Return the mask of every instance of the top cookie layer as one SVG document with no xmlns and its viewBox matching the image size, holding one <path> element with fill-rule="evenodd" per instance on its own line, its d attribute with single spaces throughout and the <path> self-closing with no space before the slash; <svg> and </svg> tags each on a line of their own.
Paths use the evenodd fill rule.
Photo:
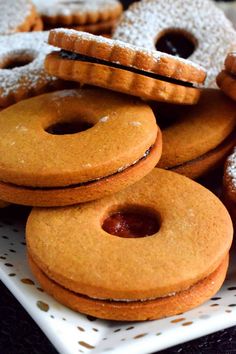
<svg viewBox="0 0 236 354">
<path fill-rule="evenodd" d="M 5 34 L 3 35 L 14 33 L 19 31 L 24 30 L 25 22 L 32 16 L 30 15 L 36 11 L 33 4 L 31 0 L 0 0 L 0 12 L 1 16 L 0 27 L 0 35 Z M 29 22 L 29 27 L 31 25 Z M 36 17 L 36 13 L 35 15 L 34 17 Z"/>
<path fill-rule="evenodd" d="M 66 90 L 40 96 L 20 102 L 0 112 L 0 180 L 6 182 L 29 187 L 58 187 L 78 184 L 105 177 L 115 173 L 121 171 L 141 159 L 156 141 L 158 130 L 154 116 L 149 106 L 139 100 L 100 89 L 83 89 L 79 90 Z M 48 131 L 57 124 L 79 126 L 79 133 L 65 133 L 61 135 L 53 134 Z M 80 125 L 84 126 L 88 130 L 80 131 Z"/>
<path fill-rule="evenodd" d="M 30 254 L 38 266 L 52 279 L 71 290 L 92 297 L 110 299 L 147 299 L 164 296 L 186 289 L 207 276 L 217 268 L 223 260 L 227 253 L 231 244 L 233 231 L 230 218 L 223 204 L 209 191 L 195 182 L 175 173 L 155 168 L 153 171 L 137 183 L 118 193 L 108 198 L 74 207 L 55 209 L 34 209 L 28 221 L 27 228 L 27 243 Z M 105 218 L 117 210 L 131 210 L 136 207 L 146 208 L 159 216 L 160 228 L 158 232 L 151 236 L 138 238 L 124 238 L 110 235 L 102 229 L 102 224 Z"/>
<path fill-rule="evenodd" d="M 55 23 L 68 25 L 72 24 L 76 25 L 81 25 L 89 23 L 95 23 L 101 21 L 105 21 L 113 18 L 117 18 L 122 11 L 122 7 L 121 3 L 117 0 L 84 0 L 80 1 L 64 0 L 33 0 L 36 6 L 38 11 L 43 18 L 46 23 L 55 24 Z"/>
<path fill-rule="evenodd" d="M 113 38 L 120 40 L 151 50 L 155 50 L 156 40 L 165 34 L 174 30 L 187 35 L 194 42 L 196 49 L 188 59 L 206 68 L 208 72 L 208 77 L 205 84 L 210 87 L 215 87 L 215 77 L 222 68 L 226 53 L 236 46 L 236 33 L 232 25 L 221 10 L 216 7 L 212 1 L 206 0 L 186 0 L 182 1 L 162 0 L 158 1 L 152 0 L 143 0 L 143 1 L 135 3 L 125 12 L 117 28 L 114 33 Z"/>
<path fill-rule="evenodd" d="M 80 32 L 74 30 L 64 29 L 56 29 L 50 31 L 49 38 L 49 43 L 64 50 L 84 55 L 98 59 L 119 64 L 128 67 L 133 67 L 145 71 L 154 73 L 187 82 L 199 84 L 203 82 L 206 75 L 204 69 L 190 61 L 175 57 L 167 54 L 152 50 L 148 50 L 139 46 L 134 45 L 120 41 L 93 35 L 88 33 Z"/>
</svg>

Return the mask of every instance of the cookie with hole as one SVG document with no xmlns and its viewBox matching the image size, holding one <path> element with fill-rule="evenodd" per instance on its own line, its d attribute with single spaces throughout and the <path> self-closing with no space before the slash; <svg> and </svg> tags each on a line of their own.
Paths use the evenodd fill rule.
<svg viewBox="0 0 236 354">
<path fill-rule="evenodd" d="M 227 56 L 225 60 L 225 68 L 218 74 L 217 79 L 217 83 L 220 89 L 228 96 L 235 101 L 236 101 L 236 52 L 232 52 L 227 55 Z"/>
<path fill-rule="evenodd" d="M 234 223 L 235 226 L 236 224 L 236 151 L 235 146 L 231 153 L 228 157 L 225 164 L 223 183 L 223 195 L 224 201 L 232 217 L 232 219 Z"/>
<path fill-rule="evenodd" d="M 122 12 L 122 5 L 120 1 L 116 0 L 89 0 L 91 1 L 84 0 L 80 1 L 76 0 L 53 0 L 49 1 L 45 0 L 34 0 L 35 5 L 38 11 L 42 18 L 45 25 L 51 27 L 58 27 L 79 26 L 83 26 L 100 24 L 118 19 Z"/>
<path fill-rule="evenodd" d="M 0 129 L 1 133 L 0 152 L 0 199 L 14 203 L 35 206 L 60 206 L 74 204 L 100 198 L 118 191 L 139 180 L 152 170 L 160 159 L 162 147 L 162 137 L 151 108 L 138 99 L 100 89 L 90 88 L 75 90 L 67 90 L 50 93 L 22 101 L 0 112 Z"/>
<path fill-rule="evenodd" d="M 159 50 L 174 55 L 186 58 L 204 67 L 208 72 L 206 83 L 206 87 L 216 87 L 215 78 L 222 68 L 226 54 L 236 47 L 236 33 L 231 22 L 226 17 L 224 13 L 210 0 L 186 0 L 182 1 L 162 0 L 143 0 L 143 1 L 133 3 L 128 10 L 124 12 L 114 33 L 112 38 L 145 48 L 148 50 Z"/>
<path fill-rule="evenodd" d="M 52 90 L 58 89 L 62 87 L 66 88 L 66 84 L 61 80 L 46 73 L 44 69 L 44 60 L 46 55 L 51 52 L 52 47 L 46 43 L 48 34 L 47 32 L 33 32 L 29 33 L 18 33 L 7 36 L 0 36 L 0 79 L 1 83 L 0 88 L 0 107 L 6 107 L 23 99 L 43 93 Z"/>
<path fill-rule="evenodd" d="M 45 291 L 55 297 L 58 301 L 74 310 L 103 319 L 130 321 L 139 321 L 156 319 L 178 314 L 196 307 L 214 295 L 220 288 L 224 280 L 228 265 L 228 254 L 232 241 L 233 229 L 230 217 L 224 206 L 214 194 L 192 180 L 173 172 L 160 169 L 155 169 L 137 183 L 118 193 L 100 200 L 76 206 L 60 208 L 34 208 L 27 221 L 26 239 L 29 264 L 33 273 Z"/>
<path fill-rule="evenodd" d="M 236 133 L 236 122 L 235 118 L 236 104 L 224 95 L 220 90 L 214 89 L 204 89 L 202 93 L 201 97 L 197 105 L 193 106 L 179 106 L 160 103 L 151 103 L 158 124 L 162 130 L 163 140 L 163 150 L 161 158 L 158 164 L 158 167 L 175 171 L 186 176 L 194 179 L 199 177 L 224 164 L 225 159 L 235 145 Z"/>
<path fill-rule="evenodd" d="M 199 85 L 203 83 L 206 75 L 203 69 L 189 61 L 159 52 L 146 50 L 141 47 L 133 46 L 127 43 L 82 32 L 66 29 L 56 29 L 50 31 L 49 38 L 49 43 L 55 47 L 59 47 L 61 51 L 52 53 L 47 56 L 45 62 L 45 68 L 48 73 L 67 80 L 69 78 L 75 81 L 101 87 L 151 100 L 164 101 L 182 104 L 192 104 L 196 103 L 200 95 Z"/>
<path fill-rule="evenodd" d="M 31 0 L 6 0 L 8 1 L 1 0 L 0 3 L 1 22 L 0 25 L 0 35 L 5 35 L 12 34 L 18 32 L 28 32 L 35 23 L 37 19 L 37 13 L 34 5 Z"/>
</svg>

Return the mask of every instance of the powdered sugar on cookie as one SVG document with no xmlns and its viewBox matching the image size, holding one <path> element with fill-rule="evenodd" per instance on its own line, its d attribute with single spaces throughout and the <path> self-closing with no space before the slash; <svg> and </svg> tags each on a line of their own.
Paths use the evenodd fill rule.
<svg viewBox="0 0 236 354">
<path fill-rule="evenodd" d="M 8 105 L 5 101 L 7 101 L 8 96 L 18 96 L 20 89 L 24 93 L 23 96 L 27 96 L 25 92 L 36 92 L 39 87 L 41 90 L 52 83 L 57 79 L 47 74 L 44 69 L 44 60 L 46 55 L 51 52 L 53 48 L 46 43 L 48 35 L 48 32 L 33 32 L 31 33 L 19 33 L 8 36 L 4 36 L 0 37 L 0 80 L 1 84 L 0 91 L 0 106 L 4 105 L 4 106 Z M 22 60 L 25 65 L 17 66 Z M 8 69 L 9 65 L 14 68 Z M 16 67 L 13 66 L 15 62 Z"/>
<path fill-rule="evenodd" d="M 181 30 L 193 36 L 196 42 L 196 49 L 188 59 L 206 68 L 208 72 L 208 78 L 205 84 L 209 87 L 215 87 L 215 78 L 223 66 L 224 60 L 226 55 L 232 48 L 236 48 L 236 33 L 232 25 L 221 10 L 216 7 L 212 1 L 208 0 L 186 0 L 182 1 L 162 0 L 157 1 L 153 0 L 143 0 L 132 5 L 129 10 L 125 12 L 121 21 L 115 31 L 113 38 L 120 40 L 151 50 L 155 50 L 155 44 L 158 37 L 164 32 L 170 30 Z"/>
<path fill-rule="evenodd" d="M 0 27 L 0 34 L 4 34 L 4 35 L 13 33 L 17 32 L 17 30 L 27 18 L 30 14 L 32 10 L 33 6 L 32 2 L 29 0 L 1 0 L 0 3 L 0 12 L 1 16 Z"/>
<path fill-rule="evenodd" d="M 113 7 L 115 7 L 120 4 L 118 0 L 83 0 L 79 1 L 65 0 L 33 0 L 39 13 L 44 16 L 49 16 L 51 17 L 61 15 L 65 16 L 69 16 L 77 12 L 81 14 L 91 13 L 99 11 L 100 12 L 109 10 Z"/>
<path fill-rule="evenodd" d="M 235 191 L 236 189 L 236 148 L 234 148 L 234 150 L 232 154 L 228 157 L 227 161 L 226 174 L 226 178 L 227 176 L 230 180 L 231 182 L 231 186 Z"/>
</svg>

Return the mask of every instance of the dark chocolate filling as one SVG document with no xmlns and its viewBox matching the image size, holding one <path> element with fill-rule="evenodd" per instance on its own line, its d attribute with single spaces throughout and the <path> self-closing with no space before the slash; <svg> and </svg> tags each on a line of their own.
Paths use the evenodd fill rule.
<svg viewBox="0 0 236 354">
<path fill-rule="evenodd" d="M 80 187 L 89 185 L 100 181 L 116 175 L 120 173 L 121 173 L 129 168 L 134 166 L 138 164 L 141 161 L 147 158 L 147 157 L 150 153 L 152 149 L 152 147 L 150 147 L 141 158 L 133 163 L 132 163 L 127 167 L 123 169 L 120 169 L 116 172 L 110 175 L 99 178 L 85 182 L 80 183 L 76 184 L 66 185 L 68 186 L 50 187 L 35 187 L 29 186 L 17 185 L 13 183 L 10 183 L 2 181 L 5 185 L 12 185 L 12 186 L 26 189 L 31 190 L 62 190 L 67 189 Z"/>
<path fill-rule="evenodd" d="M 84 62 L 93 63 L 104 65 L 111 67 L 120 69 L 138 74 L 144 76 L 169 83 L 183 86 L 188 87 L 194 87 L 194 84 L 192 83 L 179 80 L 169 77 L 163 76 L 159 74 L 154 73 L 145 71 L 132 67 L 127 67 L 120 64 L 107 61 L 75 53 L 68 51 L 62 50 L 58 53 L 62 59 L 66 59 Z"/>
</svg>

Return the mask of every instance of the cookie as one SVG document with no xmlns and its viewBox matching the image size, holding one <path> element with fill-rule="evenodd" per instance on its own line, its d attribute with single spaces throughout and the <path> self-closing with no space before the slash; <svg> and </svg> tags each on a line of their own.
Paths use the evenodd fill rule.
<svg viewBox="0 0 236 354">
<path fill-rule="evenodd" d="M 227 95 L 231 98 L 236 101 L 236 52 L 232 52 L 227 55 L 225 62 L 225 70 L 222 70 L 217 77 L 217 83 L 221 90 Z"/>
<path fill-rule="evenodd" d="M 53 0 L 49 1 L 45 0 L 33 0 L 39 13 L 42 17 L 45 24 L 57 26 L 69 26 L 94 24 L 116 19 L 119 17 L 122 11 L 122 7 L 121 3 L 117 0 L 84 0 L 80 1 L 64 0 Z"/>
<path fill-rule="evenodd" d="M 61 51 L 49 54 L 46 58 L 45 63 L 45 68 L 48 73 L 64 79 L 71 79 L 79 82 L 102 87 L 151 100 L 164 101 L 183 104 L 191 104 L 196 103 L 200 95 L 199 84 L 203 83 L 205 76 L 204 70 L 188 61 L 158 52 L 150 51 L 118 41 L 86 33 L 65 29 L 56 29 L 49 32 L 49 43 L 54 46 L 61 48 Z"/>
<path fill-rule="evenodd" d="M 52 47 L 46 43 L 48 34 L 47 32 L 34 32 L 30 33 L 19 33 L 7 36 L 0 36 L 0 43 L 0 107 L 6 107 L 20 100 L 57 88 L 62 85 L 62 81 L 46 73 L 44 69 L 44 60 L 46 55 L 51 52 Z"/>
<path fill-rule="evenodd" d="M 236 128 L 235 114 L 236 104 L 225 96 L 220 90 L 212 89 L 207 89 L 202 92 L 200 100 L 196 106 L 174 106 L 166 104 L 158 104 L 152 105 L 158 123 L 162 129 L 163 139 L 163 152 L 158 167 L 175 171 L 191 178 L 196 178 L 208 172 L 222 163 L 235 144 L 236 135 L 235 126 Z"/>
<path fill-rule="evenodd" d="M 14 33 L 19 32 L 28 32 L 35 23 L 37 16 L 36 10 L 31 0 L 6 0 L 8 1 L 1 0 L 0 3 L 1 22 L 0 25 L 0 35 L 5 35 Z"/>
<path fill-rule="evenodd" d="M 64 208 L 50 209 L 34 209 L 28 219 L 26 231 L 26 239 L 31 269 L 45 291 L 74 310 L 104 319 L 131 321 L 150 320 L 177 314 L 189 310 L 210 298 L 218 291 L 225 277 L 228 264 L 228 254 L 232 239 L 233 232 L 231 220 L 226 209 L 216 196 L 200 185 L 181 175 L 160 169 L 155 169 L 140 181 L 115 195 L 82 205 Z"/>
<path fill-rule="evenodd" d="M 43 95 L 20 102 L 0 112 L 0 198 L 12 203 L 36 206 L 60 206 L 74 204 L 99 198 L 122 189 L 140 179 L 153 169 L 160 158 L 162 145 L 161 134 L 151 108 L 140 100 L 99 89 L 92 89 L 69 90 L 60 91 Z"/>
<path fill-rule="evenodd" d="M 220 9 L 210 0 L 181 0 L 177 1 L 167 0 L 144 0 L 135 3 L 124 13 L 113 35 L 113 38 L 151 50 L 158 50 L 189 59 L 205 68 L 208 74 L 206 82 L 206 87 L 216 87 L 215 78 L 222 68 L 226 53 L 236 47 L 236 33 L 231 23 Z"/>
<path fill-rule="evenodd" d="M 236 222 L 236 149 L 234 148 L 229 156 L 226 161 L 225 166 L 223 182 L 223 188 L 224 200 L 230 212 L 233 219 L 234 223 Z"/>
</svg>

